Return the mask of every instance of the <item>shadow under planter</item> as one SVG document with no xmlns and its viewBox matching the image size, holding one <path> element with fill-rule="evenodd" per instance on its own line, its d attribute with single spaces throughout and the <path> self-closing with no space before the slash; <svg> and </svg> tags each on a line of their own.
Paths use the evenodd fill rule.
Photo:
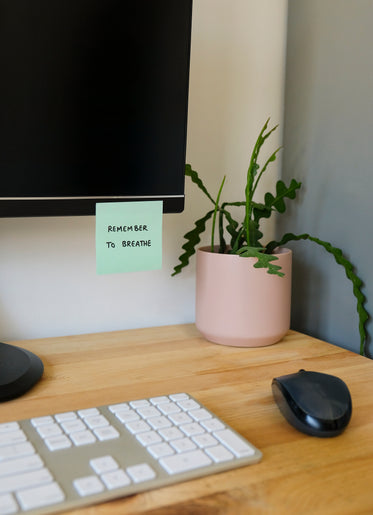
<svg viewBox="0 0 373 515">
<path fill-rule="evenodd" d="M 292 250 L 285 248 L 278 248 L 274 254 L 279 259 L 274 263 L 281 266 L 285 277 L 269 274 L 263 269 L 253 267 L 258 259 L 229 254 L 212 253 L 210 247 L 202 247 L 197 250 L 196 273 L 196 326 L 203 336 L 209 341 L 225 345 L 255 347 L 270 345 L 280 341 L 290 328 Z"/>
</svg>

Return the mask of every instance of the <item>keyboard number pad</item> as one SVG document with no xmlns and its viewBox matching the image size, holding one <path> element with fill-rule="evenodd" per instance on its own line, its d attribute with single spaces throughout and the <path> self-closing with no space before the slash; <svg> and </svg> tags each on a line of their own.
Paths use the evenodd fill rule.
<svg viewBox="0 0 373 515">
<path fill-rule="evenodd" d="M 169 475 L 185 472 L 216 463 L 226 462 L 238 458 L 254 455 L 255 451 L 249 444 L 237 435 L 187 394 L 178 394 L 170 397 L 165 396 L 123 405 L 113 406 L 109 408 L 129 432 L 134 436 Z"/>
</svg>

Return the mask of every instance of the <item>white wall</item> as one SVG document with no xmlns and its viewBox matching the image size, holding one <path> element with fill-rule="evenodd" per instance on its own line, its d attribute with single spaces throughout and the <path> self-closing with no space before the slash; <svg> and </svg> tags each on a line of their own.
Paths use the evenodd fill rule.
<svg viewBox="0 0 373 515">
<path fill-rule="evenodd" d="M 181 323 L 194 321 L 194 263 L 174 279 L 170 275 L 180 253 L 184 233 L 192 227 L 194 220 L 204 214 L 204 203 L 200 193 L 187 182 L 186 187 L 186 208 L 183 214 L 164 215 L 163 235 L 163 269 L 155 271 L 97 276 L 95 269 L 95 217 L 29 218 L 0 220 L 1 251 L 0 256 L 0 339 L 12 340 Z M 242 200 L 244 179 L 252 146 L 265 119 L 270 116 L 273 123 L 281 123 L 283 118 L 283 95 L 287 0 L 194 0 L 187 159 L 200 173 L 209 189 L 215 194 L 224 173 L 229 173 L 225 190 L 227 200 Z M 281 130 L 273 138 L 269 151 L 281 143 Z M 272 182 L 278 172 L 278 162 L 273 168 Z M 268 225 L 267 232 L 270 237 L 274 228 Z"/>
</svg>

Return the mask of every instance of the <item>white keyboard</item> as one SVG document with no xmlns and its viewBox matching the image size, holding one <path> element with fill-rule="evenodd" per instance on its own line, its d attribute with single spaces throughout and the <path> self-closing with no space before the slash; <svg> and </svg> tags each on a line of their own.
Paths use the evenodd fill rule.
<svg viewBox="0 0 373 515">
<path fill-rule="evenodd" d="M 261 459 L 261 452 L 188 394 L 179 393 L 171 395 L 138 400 L 0 424 L 0 515 L 24 513 L 33 514 L 50 514 L 133 494 L 143 491 L 257 462 Z"/>
</svg>

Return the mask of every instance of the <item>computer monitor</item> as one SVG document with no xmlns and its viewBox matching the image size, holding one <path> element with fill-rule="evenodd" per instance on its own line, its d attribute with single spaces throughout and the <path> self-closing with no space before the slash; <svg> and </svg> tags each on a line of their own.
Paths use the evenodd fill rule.
<svg viewBox="0 0 373 515">
<path fill-rule="evenodd" d="M 75 215 L 94 215 L 96 204 L 100 202 L 147 200 L 163 200 L 163 212 L 181 212 L 184 206 L 184 178 L 187 122 L 192 0 L 0 0 L 0 217 Z M 0 402 L 22 395 L 39 380 L 43 372 L 43 365 L 37 355 L 0 342 L 1 371 L 0 386 Z"/>
<path fill-rule="evenodd" d="M 181 212 L 184 205 L 184 182 L 192 5 L 192 0 L 0 0 L 0 217 L 71 215 L 94 215 L 96 202 L 144 200 L 163 200 L 164 212 Z"/>
</svg>

